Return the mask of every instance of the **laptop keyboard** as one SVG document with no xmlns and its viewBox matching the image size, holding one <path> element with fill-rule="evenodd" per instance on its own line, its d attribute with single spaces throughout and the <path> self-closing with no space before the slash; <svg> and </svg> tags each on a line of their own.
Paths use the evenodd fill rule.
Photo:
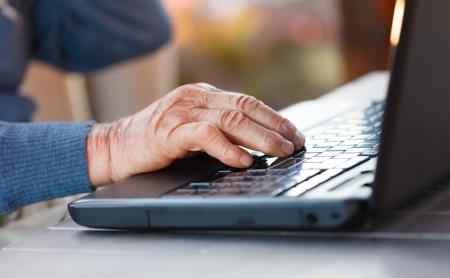
<svg viewBox="0 0 450 278">
<path fill-rule="evenodd" d="M 251 168 L 245 169 L 237 169 L 226 167 L 217 171 L 202 179 L 185 184 L 163 195 L 162 197 L 190 197 L 253 196 L 277 196 L 298 197 L 337 176 L 377 156 L 381 129 L 381 124 L 384 107 L 384 102 L 373 102 L 368 107 L 348 112 L 325 123 L 314 129 L 307 136 L 305 148 L 285 158 L 272 157 L 264 154 L 254 154 L 255 161 Z"/>
</svg>

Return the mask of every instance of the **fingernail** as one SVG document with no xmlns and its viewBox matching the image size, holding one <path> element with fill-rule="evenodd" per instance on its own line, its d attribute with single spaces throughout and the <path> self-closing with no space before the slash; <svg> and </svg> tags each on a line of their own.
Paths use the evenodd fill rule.
<svg viewBox="0 0 450 278">
<path fill-rule="evenodd" d="M 291 155 L 294 151 L 294 145 L 290 142 L 286 140 L 282 143 L 281 148 L 283 151 L 284 152 L 289 155 L 290 153 Z"/>
<path fill-rule="evenodd" d="M 245 167 L 250 167 L 253 163 L 253 159 L 248 155 L 242 155 L 240 158 L 240 160 L 241 164 Z"/>
<path fill-rule="evenodd" d="M 304 145 L 305 141 L 305 137 L 298 131 L 296 131 L 295 136 L 294 135 L 293 141 L 297 150 L 302 148 Z"/>
</svg>

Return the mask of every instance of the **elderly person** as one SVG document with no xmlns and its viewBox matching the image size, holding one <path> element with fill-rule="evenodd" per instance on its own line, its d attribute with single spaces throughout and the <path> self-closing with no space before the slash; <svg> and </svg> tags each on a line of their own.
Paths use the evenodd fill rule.
<svg viewBox="0 0 450 278">
<path fill-rule="evenodd" d="M 28 204 L 83 192 L 89 192 L 98 187 L 139 173 L 158 170 L 187 155 L 193 151 L 204 151 L 228 165 L 235 167 L 249 167 L 252 163 L 252 156 L 239 145 L 277 156 L 287 156 L 304 145 L 304 138 L 296 129 L 294 125 L 270 108 L 254 98 L 243 94 L 223 91 L 207 84 L 186 85 L 176 89 L 138 113 L 112 123 L 99 124 L 94 122 L 24 123 L 31 119 L 34 106 L 30 100 L 20 96 L 18 89 L 29 59 L 34 58 L 48 63 L 62 70 L 88 73 L 128 59 L 149 53 L 156 50 L 170 39 L 170 24 L 158 0 L 105 1 L 101 0 L 0 0 L 0 216 Z"/>
</svg>

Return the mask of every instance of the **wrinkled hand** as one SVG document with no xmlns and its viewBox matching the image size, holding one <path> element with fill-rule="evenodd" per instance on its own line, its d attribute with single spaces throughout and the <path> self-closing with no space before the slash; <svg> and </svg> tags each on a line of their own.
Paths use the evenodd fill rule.
<svg viewBox="0 0 450 278">
<path fill-rule="evenodd" d="M 93 127 L 87 139 L 87 154 L 89 178 L 93 186 L 99 186 L 106 183 L 117 181 L 135 174 L 161 169 L 169 165 L 175 160 L 182 158 L 194 151 L 203 151 L 230 166 L 240 168 L 251 166 L 253 161 L 251 155 L 237 145 L 260 151 L 270 155 L 282 157 L 292 154 L 294 150 L 302 148 L 305 140 L 292 123 L 255 98 L 244 94 L 223 91 L 204 83 L 181 86 L 136 114 L 109 124 L 98 124 Z"/>
</svg>

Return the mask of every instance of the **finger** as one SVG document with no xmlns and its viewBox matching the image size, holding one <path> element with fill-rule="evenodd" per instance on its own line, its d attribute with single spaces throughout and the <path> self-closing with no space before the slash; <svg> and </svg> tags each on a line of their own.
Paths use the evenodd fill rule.
<svg viewBox="0 0 450 278">
<path fill-rule="evenodd" d="M 213 124 L 205 122 L 197 122 L 195 123 L 190 123 L 184 124 L 177 128 L 172 134 L 172 139 L 175 145 L 184 150 L 188 150 L 198 148 L 203 150 L 210 155 L 218 159 L 225 164 L 237 168 L 248 167 L 252 165 L 253 159 L 249 153 L 230 142 L 220 130 Z"/>
<path fill-rule="evenodd" d="M 202 109 L 201 113 L 197 113 L 196 120 L 203 122 L 209 122 L 215 125 L 227 135 L 234 142 L 245 147 L 255 150 L 260 151 L 273 156 L 283 157 L 292 154 L 294 151 L 294 145 L 292 143 L 276 132 L 266 128 L 248 118 L 243 112 L 232 110 L 222 110 Z"/>
<path fill-rule="evenodd" d="M 209 91 L 205 89 L 203 96 L 203 105 L 207 108 L 225 110 L 236 110 L 245 113 L 249 118 L 263 126 L 280 134 L 287 139 L 293 142 L 296 148 L 299 149 L 303 147 L 305 138 L 290 121 L 283 117 L 271 108 L 255 98 L 254 97 L 243 94 L 231 92 L 219 92 Z"/>
<path fill-rule="evenodd" d="M 196 85 L 208 91 L 215 92 L 223 92 L 224 90 L 218 88 L 210 84 L 203 82 L 198 82 L 200 83 L 196 83 Z"/>
</svg>

